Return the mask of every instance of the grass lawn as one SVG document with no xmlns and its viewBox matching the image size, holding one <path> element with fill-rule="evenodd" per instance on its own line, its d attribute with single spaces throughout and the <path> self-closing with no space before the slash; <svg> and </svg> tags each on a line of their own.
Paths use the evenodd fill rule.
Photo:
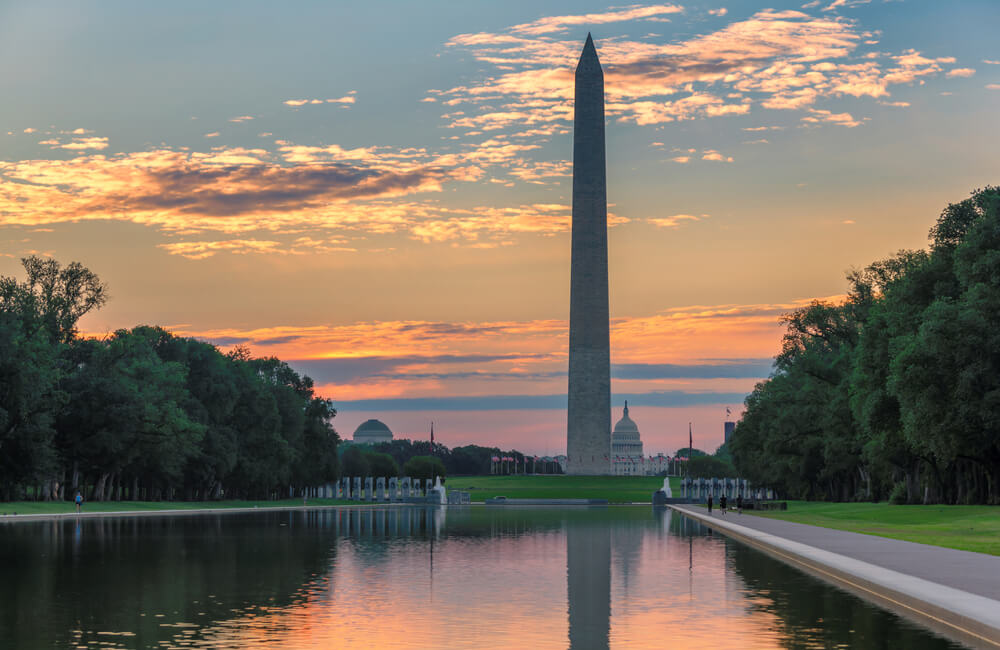
<svg viewBox="0 0 1000 650">
<path fill-rule="evenodd" d="M 545 475 L 541 476 L 521 475 L 507 476 L 457 476 L 448 478 L 446 485 L 448 489 L 470 491 L 472 502 L 481 502 L 488 498 L 499 496 L 511 498 L 591 498 L 606 499 L 611 503 L 651 502 L 652 493 L 663 486 L 663 479 L 656 477 L 579 476 Z M 679 495 L 679 478 L 671 478 L 671 486 L 675 495 Z"/>
<path fill-rule="evenodd" d="M 787 511 L 755 512 L 751 514 L 795 522 L 963 550 L 1000 555 L 1000 506 L 892 505 L 885 503 L 832 503 L 789 501 Z"/>
<path fill-rule="evenodd" d="M 239 501 L 235 500 L 202 502 L 165 501 L 149 502 L 124 501 L 120 502 L 85 502 L 83 508 L 84 513 L 105 512 L 173 510 L 186 509 L 207 509 L 303 506 L 300 498 L 274 501 Z M 46 502 L 22 501 L 20 502 L 0 502 L 0 516 L 14 514 L 54 514 L 75 512 L 75 505 L 70 502 Z M 331 499 L 309 499 L 308 505 L 347 505 L 353 502 Z"/>
</svg>

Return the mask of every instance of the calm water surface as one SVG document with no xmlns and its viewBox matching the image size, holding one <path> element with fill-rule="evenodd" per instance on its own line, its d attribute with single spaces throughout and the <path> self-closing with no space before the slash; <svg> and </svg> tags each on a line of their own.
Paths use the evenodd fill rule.
<svg viewBox="0 0 1000 650">
<path fill-rule="evenodd" d="M 953 648 L 957 645 L 676 514 L 647 507 L 577 509 L 453 507 L 449 509 L 406 507 L 158 517 L 112 518 L 0 524 L 0 648 L 104 647 L 161 648 L 529 647 L 534 648 Z"/>
</svg>

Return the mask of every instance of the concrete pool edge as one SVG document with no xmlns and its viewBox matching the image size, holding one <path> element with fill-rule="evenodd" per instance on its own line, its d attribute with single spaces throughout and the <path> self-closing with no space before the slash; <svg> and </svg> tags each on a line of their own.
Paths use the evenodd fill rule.
<svg viewBox="0 0 1000 650">
<path fill-rule="evenodd" d="M 198 514 L 244 513 L 251 512 L 339 509 L 412 506 L 421 507 L 439 507 L 439 504 L 396 501 L 374 502 L 361 501 L 352 503 L 292 505 L 280 506 L 212 508 L 175 508 L 155 510 L 86 511 L 79 513 L 72 512 L 9 514 L 0 514 L 0 524 L 22 521 L 34 521 L 121 516 L 144 516 L 159 515 L 164 516 Z M 541 505 L 577 505 L 583 507 L 598 505 L 605 507 L 622 507 L 651 506 L 651 502 L 607 503 L 599 504 L 561 504 L 547 503 L 531 504 L 508 502 L 506 506 Z M 445 506 L 457 508 L 490 505 L 478 500 L 467 504 L 440 504 L 440 508 Z"/>
<path fill-rule="evenodd" d="M 308 505 L 249 507 L 214 508 L 185 508 L 154 510 L 94 511 L 78 513 L 40 513 L 0 515 L 0 524 L 5 523 L 83 518 L 150 516 L 167 516 L 201 514 L 256 513 L 274 511 L 298 511 L 388 507 L 438 507 L 434 504 L 420 504 L 400 502 L 360 502 L 352 504 Z"/>
<path fill-rule="evenodd" d="M 868 599 L 899 614 L 910 617 L 939 632 L 975 647 L 1000 648 L 1000 601 L 950 587 L 781 537 L 715 518 L 688 507 L 669 505 L 671 509 L 738 540 L 805 570 L 811 574 Z"/>
</svg>

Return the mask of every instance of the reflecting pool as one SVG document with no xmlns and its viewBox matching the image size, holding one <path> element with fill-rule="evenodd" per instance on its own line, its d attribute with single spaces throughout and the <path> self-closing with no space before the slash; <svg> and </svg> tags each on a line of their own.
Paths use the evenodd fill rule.
<svg viewBox="0 0 1000 650">
<path fill-rule="evenodd" d="M 106 647 L 159 648 L 529 647 L 534 648 L 955 648 L 959 646 L 677 514 L 647 507 L 565 508 L 471 506 L 444 508 L 402 507 L 276 511 L 242 514 L 122 517 L 0 524 L 0 648 Z"/>
</svg>

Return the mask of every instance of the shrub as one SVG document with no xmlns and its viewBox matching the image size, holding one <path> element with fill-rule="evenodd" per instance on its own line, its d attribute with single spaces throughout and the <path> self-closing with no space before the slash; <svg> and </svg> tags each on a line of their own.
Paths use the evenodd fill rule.
<svg viewBox="0 0 1000 650">
<path fill-rule="evenodd" d="M 891 492 L 889 498 L 889 503 L 895 505 L 903 505 L 907 503 L 907 491 L 905 482 L 901 481 L 896 483 Z"/>
</svg>

